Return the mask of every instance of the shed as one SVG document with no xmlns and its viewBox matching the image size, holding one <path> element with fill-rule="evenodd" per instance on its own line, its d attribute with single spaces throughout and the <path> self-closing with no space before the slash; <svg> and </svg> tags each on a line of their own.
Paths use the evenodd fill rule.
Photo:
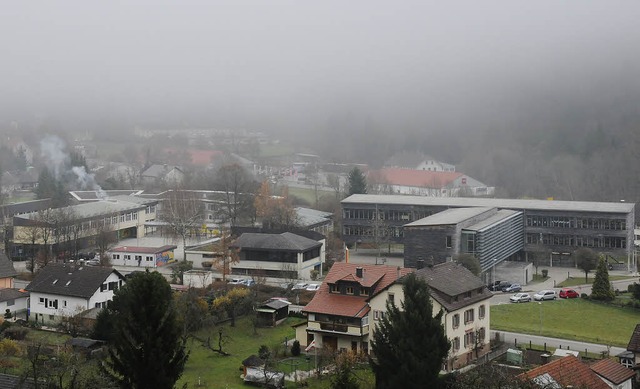
<svg viewBox="0 0 640 389">
<path fill-rule="evenodd" d="M 289 309 L 290 302 L 279 299 L 271 299 L 257 307 L 256 312 L 257 310 L 259 324 L 265 326 L 275 326 L 288 317 Z"/>
</svg>

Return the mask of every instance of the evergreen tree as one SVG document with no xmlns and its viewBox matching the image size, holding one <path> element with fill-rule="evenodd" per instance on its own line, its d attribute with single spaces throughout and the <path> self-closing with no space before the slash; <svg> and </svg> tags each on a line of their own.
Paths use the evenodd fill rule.
<svg viewBox="0 0 640 389">
<path fill-rule="evenodd" d="M 362 171 L 358 167 L 354 167 L 350 172 L 348 177 L 349 183 L 349 195 L 356 194 L 367 194 L 367 184 L 366 179 Z"/>
<path fill-rule="evenodd" d="M 120 388 L 138 388 L 171 389 L 182 374 L 188 355 L 185 351 L 185 340 L 178 320 L 170 286 L 160 273 L 148 271 L 130 279 L 115 295 L 113 301 L 106 309 L 107 314 L 98 317 L 98 320 L 107 320 L 112 333 L 108 352 L 109 357 L 102 367 L 105 373 L 115 381 Z"/>
<path fill-rule="evenodd" d="M 56 191 L 56 181 L 51 172 L 47 167 L 44 167 L 40 173 L 38 179 L 38 183 L 35 192 L 38 199 L 43 199 L 52 198 Z"/>
<path fill-rule="evenodd" d="M 354 374 L 354 368 L 356 367 L 357 359 L 357 355 L 351 351 L 347 351 L 338 354 L 335 359 L 335 369 L 331 379 L 331 389 L 356 389 L 360 388 L 357 377 Z"/>
<path fill-rule="evenodd" d="M 459 263 L 467 269 L 477 276 L 481 273 L 481 266 L 479 261 L 474 255 L 466 253 L 458 255 L 454 260 Z"/>
<path fill-rule="evenodd" d="M 432 316 L 433 307 L 430 298 L 427 283 L 413 273 L 403 278 L 403 292 L 404 300 L 399 308 L 391 301 L 387 301 L 387 312 L 379 322 L 373 337 L 372 349 L 374 357 L 370 361 L 371 365 L 376 377 L 377 388 L 436 388 L 440 386 L 439 375 L 442 364 L 448 353 L 450 345 L 442 325 L 443 310 Z"/>
<path fill-rule="evenodd" d="M 600 300 L 609 301 L 614 299 L 615 297 L 614 291 L 612 290 L 609 278 L 607 265 L 604 260 L 600 257 L 598 264 L 596 272 L 595 278 L 592 289 L 591 298 L 596 300 Z"/>
</svg>

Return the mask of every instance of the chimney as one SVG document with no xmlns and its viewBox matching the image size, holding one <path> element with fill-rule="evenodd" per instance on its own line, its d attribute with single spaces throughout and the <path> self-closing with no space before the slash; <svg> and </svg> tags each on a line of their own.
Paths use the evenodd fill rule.
<svg viewBox="0 0 640 389">
<path fill-rule="evenodd" d="M 399 279 L 400 278 L 401 270 L 400 266 L 398 266 L 397 269 L 397 279 Z"/>
<path fill-rule="evenodd" d="M 363 268 L 361 267 L 356 267 L 356 277 L 361 278 L 363 278 Z"/>
<path fill-rule="evenodd" d="M 417 262 L 417 269 L 421 269 L 424 268 L 425 261 L 423 260 L 425 259 L 418 259 Z"/>
</svg>

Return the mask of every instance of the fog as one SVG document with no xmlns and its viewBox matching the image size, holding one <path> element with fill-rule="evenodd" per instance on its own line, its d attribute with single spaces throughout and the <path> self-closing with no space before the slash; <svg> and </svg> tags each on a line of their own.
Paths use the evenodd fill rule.
<svg viewBox="0 0 640 389">
<path fill-rule="evenodd" d="M 347 131 L 468 132 L 518 126 L 524 118 L 534 120 L 576 109 L 601 112 L 639 96 L 640 3 L 632 1 L 599 2 L 517 1 L 396 2 L 382 1 L 182 1 L 100 1 L 20 1 L 3 4 L 0 28 L 0 92 L 0 127 L 14 121 L 36 125 L 45 120 L 57 120 L 62 126 L 77 123 L 90 127 L 109 120 L 129 127 L 136 124 L 246 128 L 293 134 L 318 134 Z"/>
</svg>

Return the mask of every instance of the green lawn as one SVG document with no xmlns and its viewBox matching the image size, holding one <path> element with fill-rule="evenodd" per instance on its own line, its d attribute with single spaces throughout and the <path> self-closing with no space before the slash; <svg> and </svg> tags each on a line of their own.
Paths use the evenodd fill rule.
<svg viewBox="0 0 640 389">
<path fill-rule="evenodd" d="M 301 188 L 297 187 L 289 187 L 288 190 L 289 195 L 300 199 L 306 204 L 313 206 L 316 202 L 315 191 L 314 189 Z M 318 200 L 324 196 L 335 196 L 334 192 L 318 190 Z"/>
<path fill-rule="evenodd" d="M 295 331 L 291 326 L 304 320 L 297 318 L 289 318 L 275 328 L 259 328 L 258 333 L 254 335 L 250 319 L 246 317 L 237 321 L 235 327 L 223 325 L 223 334 L 228 337 L 227 344 L 223 346 L 223 350 L 231 354 L 230 356 L 223 356 L 204 347 L 197 341 L 190 341 L 188 345 L 190 353 L 183 375 L 176 387 L 181 387 L 186 383 L 190 387 L 206 387 L 233 388 L 242 386 L 241 373 L 242 361 L 253 354 L 257 354 L 261 345 L 267 345 L 272 349 L 278 345 L 282 345 L 286 336 L 289 340 L 295 337 Z M 211 337 L 212 346 L 217 346 L 218 332 L 213 328 L 209 331 L 202 331 L 197 335 L 202 338 Z M 285 366 L 281 366 L 283 370 L 288 371 Z"/>
<path fill-rule="evenodd" d="M 593 284 L 594 278 L 591 277 L 587 278 L 587 282 L 585 282 L 584 274 L 582 277 L 578 276 L 573 276 L 570 278 L 568 278 L 557 285 L 557 287 L 569 287 L 588 284 Z M 632 279 L 638 277 L 624 276 L 609 276 L 609 281 L 625 280 Z"/>
<path fill-rule="evenodd" d="M 627 344 L 636 324 L 640 322 L 640 310 L 629 308 L 621 308 L 581 299 L 573 299 L 569 300 L 559 299 L 555 301 L 546 301 L 540 304 L 536 302 L 517 304 L 503 304 L 491 306 L 491 329 L 532 334 L 574 340 L 625 347 Z"/>
</svg>

